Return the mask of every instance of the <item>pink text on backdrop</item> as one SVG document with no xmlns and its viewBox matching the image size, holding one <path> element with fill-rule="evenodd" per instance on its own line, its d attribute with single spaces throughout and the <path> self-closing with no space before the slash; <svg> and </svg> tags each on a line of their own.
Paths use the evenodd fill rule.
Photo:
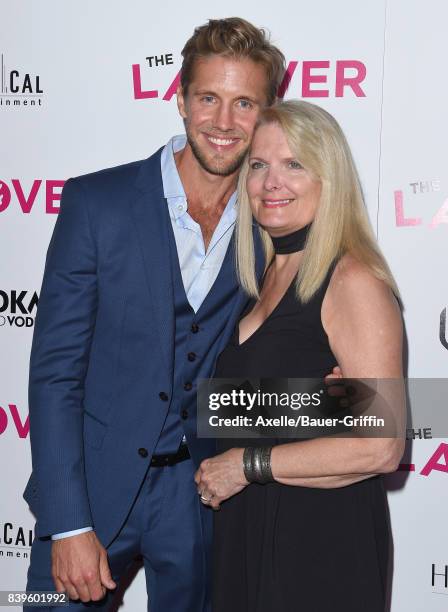
<svg viewBox="0 0 448 612">
<path fill-rule="evenodd" d="M 346 88 L 350 88 L 356 97 L 366 97 L 365 91 L 361 88 L 361 83 L 365 80 L 367 72 L 365 64 L 358 60 L 336 60 L 335 79 L 335 97 L 344 97 Z M 326 84 L 328 80 L 327 72 L 330 68 L 331 63 L 328 59 L 323 61 L 302 61 L 301 98 L 329 97 L 331 92 L 327 89 L 315 88 L 312 84 Z M 279 88 L 278 93 L 279 98 L 283 98 L 290 87 L 291 82 L 298 65 L 298 61 L 290 61 L 287 68 L 282 82 Z M 354 71 L 354 74 L 347 74 L 348 71 Z"/>
<path fill-rule="evenodd" d="M 328 83 L 329 70 L 334 70 L 335 88 L 334 86 L 334 97 L 345 97 L 348 92 L 356 97 L 366 97 L 365 91 L 360 85 L 365 81 L 367 73 L 366 65 L 358 60 L 338 60 L 332 64 L 330 60 L 323 60 L 319 61 L 303 61 L 300 87 L 298 93 L 303 98 L 309 98 L 330 97 L 330 90 L 322 86 Z M 159 90 L 150 88 L 143 90 L 140 64 L 132 64 L 132 70 L 134 99 L 154 99 L 159 97 Z M 278 97 L 283 98 L 290 87 L 298 65 L 299 61 L 290 61 L 278 91 Z M 174 95 L 180 82 L 180 72 L 178 72 L 163 96 L 163 100 L 170 101 Z M 296 90 L 291 87 L 291 93 L 297 94 Z"/>
<path fill-rule="evenodd" d="M 18 435 L 19 437 L 23 439 L 27 437 L 29 432 L 29 417 L 28 415 L 23 423 L 22 421 L 19 412 L 15 404 L 8 404 L 8 408 Z M 4 433 L 8 426 L 9 420 L 8 415 L 5 409 L 0 406 L 0 435 Z"/>
<path fill-rule="evenodd" d="M 29 214 L 35 205 L 37 196 L 44 192 L 45 202 L 45 213 L 50 214 L 58 214 L 59 210 L 59 206 L 55 206 L 55 203 L 60 201 L 62 188 L 65 182 L 64 180 L 51 180 L 35 179 L 32 184 L 30 190 L 25 190 L 22 185 L 20 179 L 11 179 L 11 187 L 4 181 L 0 180 L 0 213 L 5 211 L 10 205 L 14 195 L 21 209 L 24 214 Z M 44 181 L 46 187 L 41 187 Z"/>
<path fill-rule="evenodd" d="M 394 195 L 396 226 L 400 227 L 411 226 L 420 226 L 423 222 L 422 218 L 418 217 L 406 217 L 404 209 L 404 198 L 402 190 L 395 190 Z M 433 229 L 437 227 L 441 224 L 448 224 L 448 199 L 446 199 L 440 208 L 432 218 L 429 227 Z"/>
<path fill-rule="evenodd" d="M 420 475 L 425 476 L 429 476 L 432 471 L 439 471 L 444 473 L 448 473 L 448 444 L 444 443 L 440 443 L 439 445 L 420 472 Z M 415 464 L 402 464 L 398 467 L 400 471 L 415 471 Z"/>
</svg>

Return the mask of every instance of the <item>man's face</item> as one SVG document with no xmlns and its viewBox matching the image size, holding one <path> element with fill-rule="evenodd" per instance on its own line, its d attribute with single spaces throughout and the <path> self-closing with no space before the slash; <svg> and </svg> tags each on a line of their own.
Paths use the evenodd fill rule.
<svg viewBox="0 0 448 612">
<path fill-rule="evenodd" d="M 195 157 L 203 169 L 214 175 L 229 176 L 239 168 L 249 147 L 257 118 L 262 107 L 266 105 L 267 77 L 264 67 L 246 58 L 237 60 L 216 55 L 196 60 L 192 81 L 189 85 L 186 97 L 180 88 L 177 93 L 179 111 L 184 120 L 188 142 Z"/>
</svg>

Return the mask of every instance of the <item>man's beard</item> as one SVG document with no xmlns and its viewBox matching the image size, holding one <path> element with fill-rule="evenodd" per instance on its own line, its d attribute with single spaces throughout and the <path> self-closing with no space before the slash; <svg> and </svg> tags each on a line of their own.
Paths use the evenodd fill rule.
<svg viewBox="0 0 448 612">
<path fill-rule="evenodd" d="M 190 146 L 194 156 L 202 168 L 211 174 L 219 176 L 230 176 L 240 168 L 250 146 L 248 146 L 235 158 L 226 163 L 227 165 L 220 164 L 219 162 L 212 165 L 213 161 L 208 161 L 200 149 L 200 148 L 189 132 L 188 127 L 186 126 L 186 132 L 187 140 Z"/>
</svg>

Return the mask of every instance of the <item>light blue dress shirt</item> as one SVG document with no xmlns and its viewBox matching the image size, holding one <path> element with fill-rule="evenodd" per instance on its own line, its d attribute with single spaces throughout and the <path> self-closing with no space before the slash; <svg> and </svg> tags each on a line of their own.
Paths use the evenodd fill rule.
<svg viewBox="0 0 448 612">
<path fill-rule="evenodd" d="M 184 287 L 188 300 L 194 311 L 197 312 L 216 279 L 224 259 L 232 235 L 236 217 L 236 191 L 228 201 L 206 251 L 200 225 L 189 215 L 187 198 L 175 164 L 174 153 L 184 148 L 186 143 L 186 135 L 174 136 L 164 148 L 161 157 L 161 166 L 164 195 L 167 200 L 179 261 Z"/>
<path fill-rule="evenodd" d="M 206 251 L 200 226 L 188 213 L 188 203 L 183 186 L 178 173 L 175 161 L 174 154 L 184 148 L 186 144 L 186 135 L 179 135 L 173 137 L 164 148 L 161 155 L 161 171 L 164 194 L 168 204 L 170 218 L 175 239 L 183 283 L 187 298 L 194 311 L 197 312 L 212 286 L 219 272 L 232 236 L 236 218 L 236 191 L 228 201 Z M 75 530 L 52 535 L 53 540 L 76 535 L 94 529 L 90 526 Z"/>
</svg>

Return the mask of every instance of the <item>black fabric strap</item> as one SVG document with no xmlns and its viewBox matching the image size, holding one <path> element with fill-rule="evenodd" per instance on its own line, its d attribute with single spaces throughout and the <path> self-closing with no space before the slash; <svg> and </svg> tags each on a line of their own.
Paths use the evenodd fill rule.
<svg viewBox="0 0 448 612">
<path fill-rule="evenodd" d="M 287 254 L 303 250 L 311 225 L 311 223 L 294 232 L 283 236 L 271 237 L 274 248 L 276 254 Z"/>
</svg>

